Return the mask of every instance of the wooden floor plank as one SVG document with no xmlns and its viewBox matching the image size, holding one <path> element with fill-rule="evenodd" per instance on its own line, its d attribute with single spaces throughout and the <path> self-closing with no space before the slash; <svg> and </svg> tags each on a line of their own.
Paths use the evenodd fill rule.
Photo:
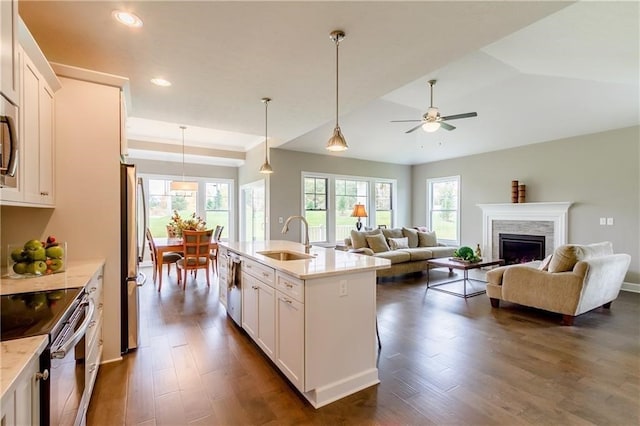
<svg viewBox="0 0 640 426">
<path fill-rule="evenodd" d="M 174 275 L 164 278 L 162 293 L 152 286 L 141 287 L 141 341 L 138 349 L 124 356 L 123 361 L 101 366 L 87 417 L 88 425 L 170 425 L 419 425 L 438 424 L 491 425 L 548 424 L 577 425 L 610 424 L 623 425 L 640 424 L 640 294 L 622 293 L 609 310 L 598 309 L 578 317 L 573 327 L 561 327 L 559 315 L 509 303 L 493 310 L 485 295 L 464 299 L 426 289 L 425 275 L 386 278 L 377 283 L 378 323 L 383 348 L 377 359 L 381 383 L 316 410 L 283 377 L 249 337 L 227 317 L 224 307 L 217 301 L 217 280 L 213 276 L 210 289 L 201 274 L 196 285 L 191 279 L 185 292 L 177 286 Z M 434 272 L 434 281 L 451 279 L 446 270 Z"/>
</svg>

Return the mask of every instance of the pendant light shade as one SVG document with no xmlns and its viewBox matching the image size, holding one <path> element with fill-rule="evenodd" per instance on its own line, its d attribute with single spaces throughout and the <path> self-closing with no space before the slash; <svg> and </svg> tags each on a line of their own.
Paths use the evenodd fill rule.
<svg viewBox="0 0 640 426">
<path fill-rule="evenodd" d="M 270 174 L 274 172 L 269 162 L 268 155 L 268 135 L 267 131 L 268 127 L 267 128 L 268 122 L 268 104 L 271 100 L 270 98 L 266 97 L 261 99 L 265 106 L 265 161 L 260 168 L 259 172 L 263 174 Z"/>
<path fill-rule="evenodd" d="M 185 170 L 185 141 L 184 137 L 186 126 L 180 126 L 182 133 L 182 181 L 172 181 L 169 188 L 173 191 L 184 191 L 184 192 L 197 190 L 197 182 L 186 182 L 184 170 Z"/>
<path fill-rule="evenodd" d="M 336 46 L 336 123 L 333 134 L 327 143 L 326 149 L 330 151 L 337 152 L 344 151 L 348 149 L 347 143 L 342 133 L 338 122 L 339 112 L 339 44 L 345 37 L 345 33 L 342 31 L 336 30 L 330 33 L 330 37 L 334 42 Z"/>
</svg>

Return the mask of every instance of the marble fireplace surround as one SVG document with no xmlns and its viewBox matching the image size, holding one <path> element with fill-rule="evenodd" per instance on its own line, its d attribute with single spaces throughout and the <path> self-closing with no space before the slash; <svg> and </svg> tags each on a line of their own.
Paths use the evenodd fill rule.
<svg viewBox="0 0 640 426">
<path fill-rule="evenodd" d="M 573 202 L 540 202 L 536 203 L 514 203 L 478 204 L 483 213 L 483 224 L 482 243 L 483 253 L 491 254 L 493 258 L 498 258 L 497 235 L 497 230 L 494 230 L 494 223 L 499 224 L 500 232 L 504 232 L 508 229 L 510 233 L 533 234 L 544 234 L 546 238 L 546 253 L 552 253 L 554 249 L 568 241 L 568 210 Z M 514 226 L 508 227 L 510 221 Z M 530 230 L 538 230 L 533 232 Z"/>
</svg>

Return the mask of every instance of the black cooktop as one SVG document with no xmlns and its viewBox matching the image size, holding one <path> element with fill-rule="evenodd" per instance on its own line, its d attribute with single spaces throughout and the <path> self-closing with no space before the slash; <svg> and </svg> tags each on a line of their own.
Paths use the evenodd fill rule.
<svg viewBox="0 0 640 426">
<path fill-rule="evenodd" d="M 79 288 L 64 289 L 24 293 L 0 296 L 0 341 L 3 341 L 45 334 L 50 334 L 76 300 L 83 289 Z"/>
</svg>

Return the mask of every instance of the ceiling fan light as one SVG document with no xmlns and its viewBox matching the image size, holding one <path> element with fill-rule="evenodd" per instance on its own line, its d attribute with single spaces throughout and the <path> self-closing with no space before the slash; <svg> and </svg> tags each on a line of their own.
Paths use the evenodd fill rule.
<svg viewBox="0 0 640 426">
<path fill-rule="evenodd" d="M 440 127 L 440 122 L 436 121 L 428 121 L 422 124 L 422 129 L 427 132 L 433 132 L 437 131 Z"/>
<path fill-rule="evenodd" d="M 327 151 L 338 152 L 347 151 L 348 147 L 347 143 L 341 132 L 340 126 L 336 126 L 333 133 L 332 137 L 328 141 L 326 147 Z"/>
</svg>

